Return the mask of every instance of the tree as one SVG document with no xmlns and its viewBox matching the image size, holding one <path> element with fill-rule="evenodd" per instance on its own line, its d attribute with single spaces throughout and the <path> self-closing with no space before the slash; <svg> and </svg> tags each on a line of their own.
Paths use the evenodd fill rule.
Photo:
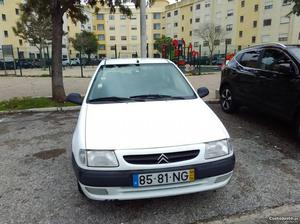
<svg viewBox="0 0 300 224">
<path fill-rule="evenodd" d="M 169 47 L 170 46 L 172 42 L 172 38 L 168 37 L 167 37 L 164 35 L 162 35 L 162 37 L 158 39 L 156 39 L 154 44 L 157 50 L 161 53 L 162 53 L 162 45 L 165 45 Z"/>
<path fill-rule="evenodd" d="M 27 0 L 24 4 L 25 12 L 30 14 L 33 10 L 33 8 L 38 8 L 38 12 L 43 16 L 51 18 L 52 30 L 52 97 L 54 101 L 63 102 L 65 99 L 65 93 L 63 81 L 62 70 L 62 47 L 63 25 L 63 16 L 66 14 L 71 18 L 73 22 L 78 22 L 76 21 L 84 22 L 88 19 L 84 12 L 84 6 L 81 2 L 81 0 Z M 131 15 L 131 11 L 129 7 L 123 5 L 122 1 L 118 0 L 84 0 L 85 4 L 95 9 L 95 13 L 97 13 L 99 9 L 97 6 L 98 2 L 102 6 L 107 5 L 110 9 L 110 13 L 114 13 L 117 7 L 120 12 L 127 15 Z M 139 5 L 139 0 L 135 0 L 135 4 L 137 8 Z"/>
<path fill-rule="evenodd" d="M 51 20 L 50 18 L 45 16 L 39 12 L 39 7 L 33 7 L 28 13 L 25 5 L 21 3 L 20 8 L 21 13 L 19 21 L 18 20 L 15 27 L 13 27 L 13 31 L 16 35 L 30 43 L 32 45 L 37 47 L 40 53 L 40 56 L 43 62 L 45 67 L 45 61 L 43 56 L 44 54 L 44 50 L 45 46 L 51 42 L 51 35 L 52 31 Z"/>
<path fill-rule="evenodd" d="M 205 42 L 209 49 L 210 59 L 210 65 L 212 62 L 213 54 L 215 50 L 216 46 L 218 46 L 223 38 L 225 34 L 224 30 L 219 26 L 215 26 L 215 24 L 211 23 L 206 23 L 202 25 L 199 27 L 200 28 L 195 30 L 195 34 L 199 37 Z"/>
<path fill-rule="evenodd" d="M 95 35 L 91 32 L 84 31 L 81 33 L 76 35 L 75 40 L 74 38 L 70 38 L 71 43 L 72 42 L 74 49 L 80 52 L 80 54 L 83 53 L 88 55 L 88 63 L 90 60 L 91 53 L 92 54 L 97 52 L 97 39 Z"/>
<path fill-rule="evenodd" d="M 297 15 L 298 16 L 300 16 L 300 0 L 288 0 L 288 2 L 290 2 L 294 3 L 294 5 L 291 13 L 293 13 Z"/>
</svg>

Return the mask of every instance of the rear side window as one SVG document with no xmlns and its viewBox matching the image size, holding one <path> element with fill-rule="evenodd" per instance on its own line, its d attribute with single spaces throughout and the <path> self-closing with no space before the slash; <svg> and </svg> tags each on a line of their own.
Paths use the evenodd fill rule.
<svg viewBox="0 0 300 224">
<path fill-rule="evenodd" d="M 261 62 L 261 69 L 271 71 L 279 71 L 279 66 L 282 65 L 290 65 L 291 63 L 291 61 L 289 57 L 288 57 L 282 52 L 278 50 L 272 49 L 266 49 L 264 53 Z"/>
<path fill-rule="evenodd" d="M 239 62 L 242 66 L 247 67 L 254 68 L 258 68 L 258 60 L 260 55 L 259 52 L 255 51 L 248 51 L 250 52 L 245 52 L 242 56 Z"/>
</svg>

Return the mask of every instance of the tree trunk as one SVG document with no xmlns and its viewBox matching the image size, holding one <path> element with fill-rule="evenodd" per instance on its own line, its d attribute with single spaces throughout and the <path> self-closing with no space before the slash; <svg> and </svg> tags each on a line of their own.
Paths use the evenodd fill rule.
<svg viewBox="0 0 300 224">
<path fill-rule="evenodd" d="M 62 62 L 62 47 L 63 25 L 63 20 L 60 5 L 57 0 L 53 0 L 52 7 L 52 22 L 53 26 L 52 35 L 52 96 L 53 100 L 54 100 L 58 102 L 63 102 L 65 99 L 65 93 L 63 81 Z"/>
</svg>

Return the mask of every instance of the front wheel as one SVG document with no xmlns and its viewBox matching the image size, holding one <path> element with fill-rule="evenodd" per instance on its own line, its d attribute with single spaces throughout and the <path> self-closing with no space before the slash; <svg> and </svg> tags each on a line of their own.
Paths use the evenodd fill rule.
<svg viewBox="0 0 300 224">
<path fill-rule="evenodd" d="M 227 113 L 231 113 L 235 112 L 238 108 L 238 106 L 233 95 L 233 91 L 232 91 L 231 87 L 227 86 L 222 87 L 220 94 L 220 102 L 222 110 Z"/>
</svg>

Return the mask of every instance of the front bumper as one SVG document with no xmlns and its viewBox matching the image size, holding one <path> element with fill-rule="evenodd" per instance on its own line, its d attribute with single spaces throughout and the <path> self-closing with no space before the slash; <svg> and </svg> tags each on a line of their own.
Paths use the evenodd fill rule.
<svg viewBox="0 0 300 224">
<path fill-rule="evenodd" d="M 184 194 L 192 193 L 216 189 L 225 186 L 229 181 L 231 177 L 235 162 L 235 157 L 234 155 L 230 157 L 216 161 L 194 165 L 178 167 L 158 169 L 115 171 L 104 171 L 86 170 L 79 167 L 76 162 L 72 154 L 72 161 L 74 170 L 80 185 L 83 191 L 88 198 L 95 200 L 125 200 L 147 198 L 160 197 Z M 195 182 L 167 185 L 154 186 L 148 187 L 134 188 L 133 185 L 132 175 L 135 174 L 163 172 L 190 169 L 195 168 Z"/>
</svg>

